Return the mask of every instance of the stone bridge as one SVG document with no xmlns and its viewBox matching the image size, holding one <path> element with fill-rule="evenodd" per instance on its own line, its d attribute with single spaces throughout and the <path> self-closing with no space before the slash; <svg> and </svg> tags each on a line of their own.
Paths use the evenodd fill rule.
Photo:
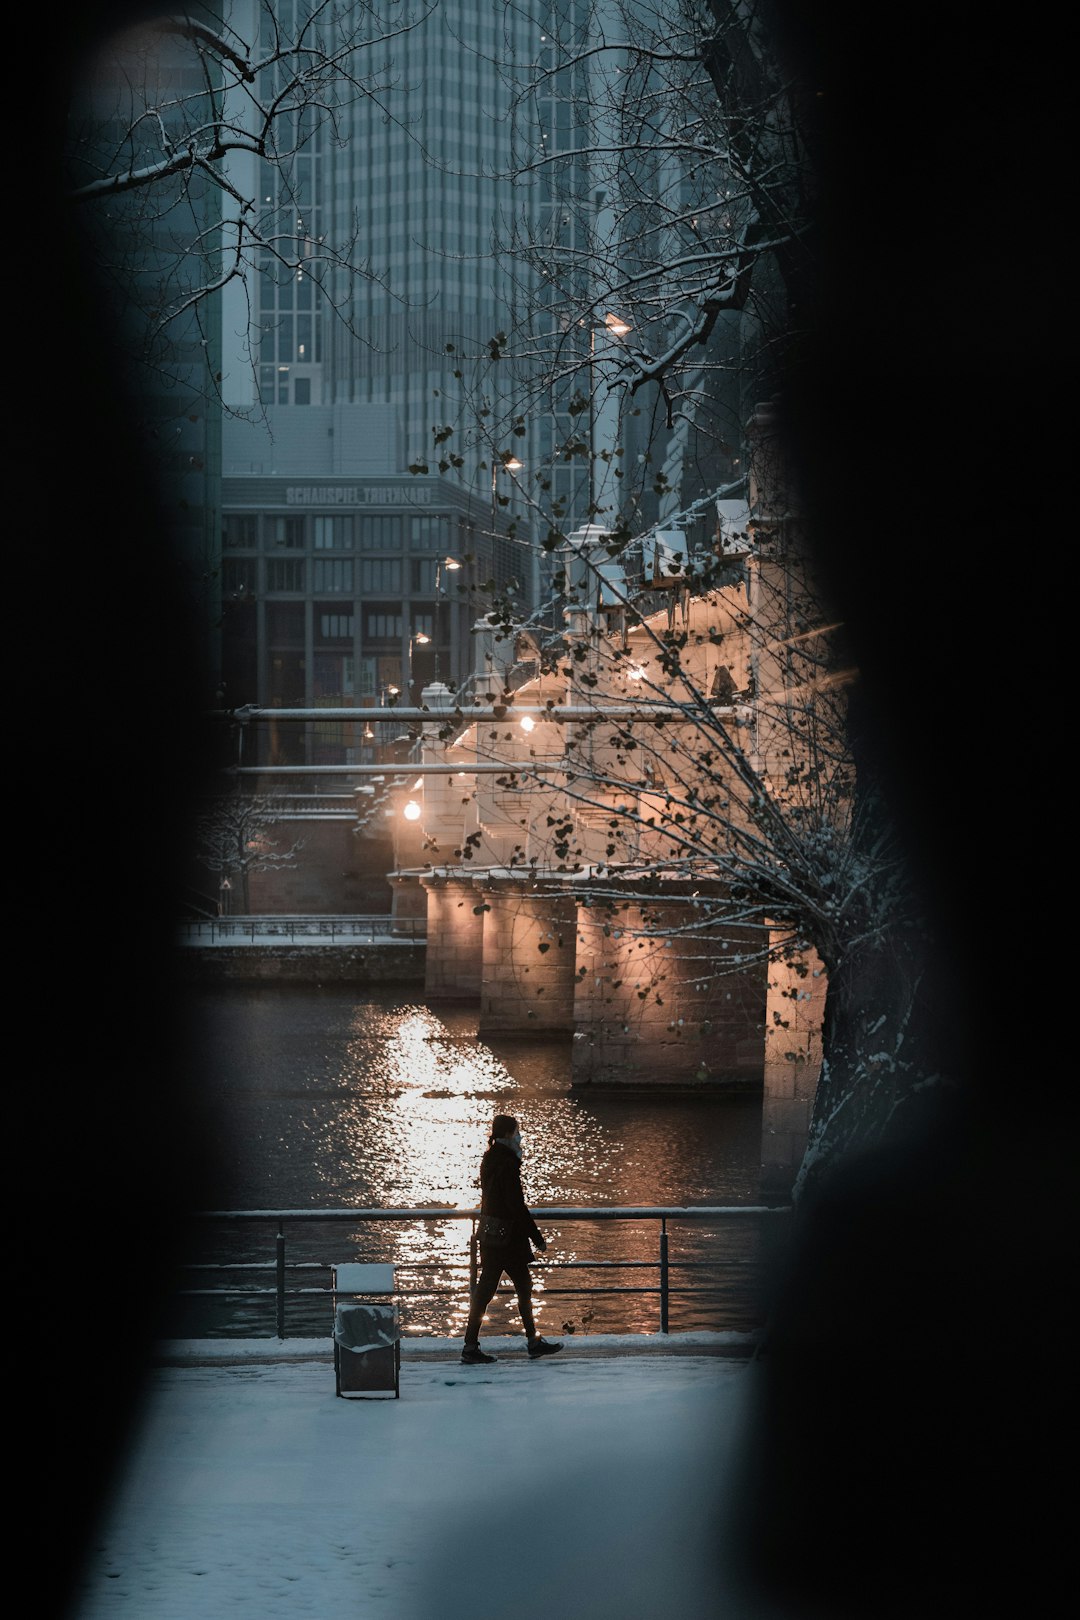
<svg viewBox="0 0 1080 1620">
<path fill-rule="evenodd" d="M 395 790 L 394 917 L 426 920 L 426 999 L 478 1003 L 480 1035 L 572 1036 L 574 1086 L 756 1092 L 763 1098 L 763 1163 L 768 1181 L 783 1189 L 802 1156 L 820 1063 L 825 980 L 819 961 L 778 926 L 734 922 L 723 875 L 686 848 L 684 816 L 672 814 L 672 803 L 701 803 L 695 771 L 715 781 L 716 766 L 701 762 L 700 694 L 725 727 L 750 727 L 760 762 L 770 746 L 740 692 L 751 687 L 750 654 L 736 630 L 743 607 L 742 584 L 681 605 L 687 628 L 681 681 L 658 678 L 655 625 L 612 626 L 596 603 L 571 630 L 586 653 L 511 690 L 507 667 L 513 653 L 487 620 L 477 623 L 476 695 L 488 704 L 481 719 L 463 718 L 450 691 L 435 682 L 423 692 L 422 755 L 411 783 Z M 587 547 L 593 536 L 583 530 L 572 539 Z M 760 692 L 763 671 L 758 657 L 753 672 Z"/>
</svg>

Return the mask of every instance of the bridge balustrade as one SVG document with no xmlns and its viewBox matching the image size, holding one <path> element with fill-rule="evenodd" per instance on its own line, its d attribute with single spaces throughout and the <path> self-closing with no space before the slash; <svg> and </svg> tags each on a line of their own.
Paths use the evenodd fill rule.
<svg viewBox="0 0 1080 1620">
<path fill-rule="evenodd" d="M 187 921 L 179 925 L 178 939 L 181 945 L 196 945 L 242 939 L 268 942 L 313 942 L 321 939 L 340 940 L 361 939 L 371 941 L 378 938 L 424 937 L 426 926 L 424 918 L 395 918 L 388 914 L 344 916 L 236 915 Z"/>
</svg>

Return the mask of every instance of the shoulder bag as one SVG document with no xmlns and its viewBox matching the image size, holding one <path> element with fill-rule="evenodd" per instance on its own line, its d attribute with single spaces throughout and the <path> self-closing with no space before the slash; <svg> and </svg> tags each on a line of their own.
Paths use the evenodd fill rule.
<svg viewBox="0 0 1080 1620">
<path fill-rule="evenodd" d="M 485 1215 L 480 1218 L 478 1234 L 481 1244 L 490 1247 L 504 1246 L 508 1244 L 512 1235 L 510 1222 L 500 1217 Z"/>
</svg>

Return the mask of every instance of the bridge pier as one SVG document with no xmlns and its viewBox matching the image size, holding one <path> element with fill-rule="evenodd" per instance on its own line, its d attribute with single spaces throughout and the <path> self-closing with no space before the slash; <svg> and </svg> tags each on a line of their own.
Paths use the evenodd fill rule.
<svg viewBox="0 0 1080 1620">
<path fill-rule="evenodd" d="M 427 898 L 427 937 L 425 969 L 425 999 L 432 1001 L 476 1001 L 480 999 L 483 971 L 484 911 L 485 896 L 478 893 L 471 877 L 448 876 L 436 872 L 424 876 L 421 883 Z"/>
<path fill-rule="evenodd" d="M 427 913 L 427 902 L 417 872 L 397 871 L 387 875 L 392 891 L 390 930 L 392 934 L 422 935 Z"/>
<path fill-rule="evenodd" d="M 820 958 L 812 948 L 804 948 L 769 963 L 762 1126 L 762 1193 L 769 1195 L 786 1195 L 791 1189 L 806 1147 L 815 1093 L 822 1062 L 822 1036 L 827 980 Z M 791 939 L 787 930 L 773 930 L 770 942 L 775 953 Z"/>
<path fill-rule="evenodd" d="M 478 1033 L 482 1036 L 499 1033 L 566 1034 L 574 1029 L 574 983 L 576 954 L 575 901 L 561 886 L 536 885 L 517 879 L 500 880 L 489 873 L 477 881 L 474 903 L 483 905 L 483 960 Z"/>
<path fill-rule="evenodd" d="M 579 906 L 574 1039 L 572 1070 L 574 1085 L 674 1086 L 739 1091 L 760 1091 L 763 1076 L 766 981 L 763 963 L 739 963 L 760 948 L 760 941 L 745 931 L 697 922 L 689 885 L 665 884 L 665 897 L 643 904 L 613 898 L 609 904 Z"/>
<path fill-rule="evenodd" d="M 695 886 L 703 904 L 697 911 L 689 885 L 673 881 L 649 901 L 621 897 L 616 887 L 604 901 L 578 899 L 569 880 L 534 880 L 481 868 L 474 873 L 429 871 L 420 880 L 397 873 L 395 883 L 406 903 L 427 899 L 425 997 L 432 1001 L 479 1001 L 478 1035 L 573 1035 L 572 1080 L 574 1087 L 647 1087 L 759 1093 L 762 1098 L 762 1193 L 788 1193 L 805 1149 L 821 1059 L 826 978 L 818 956 L 810 949 L 785 954 L 786 932 L 773 928 L 768 943 L 776 961 L 762 962 L 762 934 L 708 921 L 701 883 Z"/>
</svg>

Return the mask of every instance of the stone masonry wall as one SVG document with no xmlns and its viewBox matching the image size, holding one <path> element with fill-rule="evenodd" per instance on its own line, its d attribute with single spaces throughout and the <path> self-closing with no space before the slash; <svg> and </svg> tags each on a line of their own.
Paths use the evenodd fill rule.
<svg viewBox="0 0 1080 1620">
<path fill-rule="evenodd" d="M 790 962 L 782 961 L 769 964 L 762 1133 L 763 1188 L 780 1193 L 790 1188 L 805 1151 L 817 1082 L 822 1065 L 822 1033 L 827 981 L 819 956 L 811 949 L 804 949 Z M 778 931 L 772 938 L 779 945 L 786 936 Z"/>
<path fill-rule="evenodd" d="M 574 1028 L 575 901 L 566 895 L 542 891 L 530 893 L 521 884 L 477 883 L 476 902 L 490 907 L 484 914 L 483 959 L 479 1030 L 481 1036 L 497 1032 L 566 1033 Z"/>
<path fill-rule="evenodd" d="M 180 947 L 177 952 L 178 974 L 187 982 L 214 984 L 227 982 L 324 984 L 339 983 L 365 984 L 424 983 L 424 945 L 405 941 L 353 946 L 244 946 Z"/>
<path fill-rule="evenodd" d="M 431 1000 L 475 1000 L 480 997 L 483 968 L 484 912 L 477 908 L 486 902 L 486 896 L 478 894 L 469 880 L 455 881 L 432 877 L 422 880 L 427 896 L 427 939 L 424 995 Z"/>
<path fill-rule="evenodd" d="M 684 900 L 650 906 L 647 924 L 640 907 L 628 906 L 608 915 L 591 908 L 579 907 L 573 1079 L 575 1084 L 631 1085 L 654 1084 L 746 1090 L 761 1087 L 764 1055 L 765 973 L 763 966 L 723 972 L 720 965 L 752 947 L 751 939 L 740 940 L 731 929 L 655 936 L 657 929 L 685 927 L 690 913 Z"/>
</svg>

